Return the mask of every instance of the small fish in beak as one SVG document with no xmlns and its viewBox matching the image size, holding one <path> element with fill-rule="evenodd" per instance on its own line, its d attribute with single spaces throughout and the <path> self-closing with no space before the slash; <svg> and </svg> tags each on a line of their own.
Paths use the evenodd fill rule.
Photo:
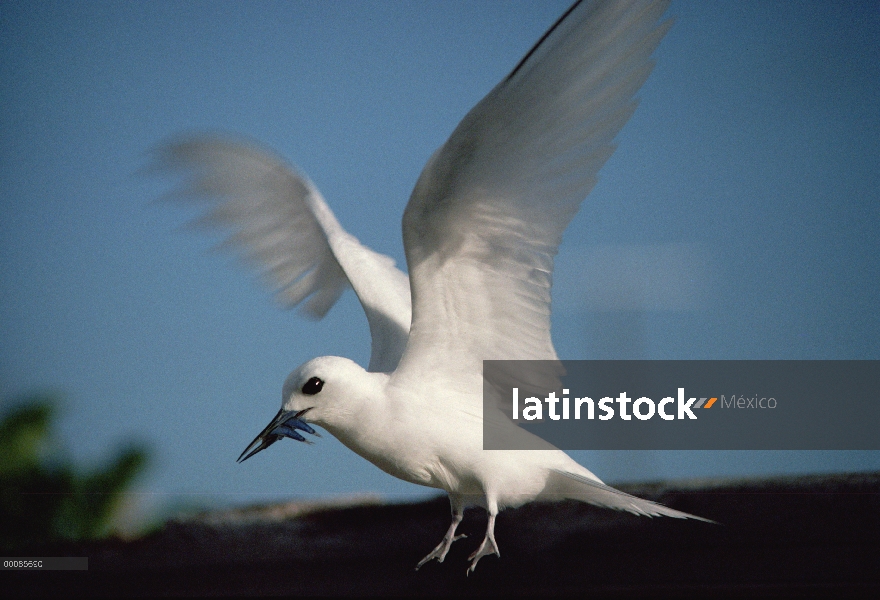
<svg viewBox="0 0 880 600">
<path fill-rule="evenodd" d="M 316 431 L 300 418 L 309 410 L 308 408 L 293 414 L 289 411 L 281 409 L 266 428 L 248 445 L 236 461 L 241 463 L 257 453 L 267 448 L 282 438 L 287 437 L 306 443 L 311 443 L 296 430 L 300 430 L 312 435 L 321 437 Z"/>
</svg>

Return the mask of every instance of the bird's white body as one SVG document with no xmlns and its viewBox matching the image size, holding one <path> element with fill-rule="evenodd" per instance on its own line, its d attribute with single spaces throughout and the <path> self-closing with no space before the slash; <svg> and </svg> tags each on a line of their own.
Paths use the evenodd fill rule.
<svg viewBox="0 0 880 600">
<path fill-rule="evenodd" d="M 486 537 L 472 557 L 470 571 L 485 554 L 498 553 L 493 524 L 498 511 L 537 499 L 575 499 L 636 514 L 699 518 L 614 490 L 558 449 L 508 451 L 483 449 L 483 423 L 506 428 L 509 435 L 535 438 L 508 420 L 484 412 L 482 394 L 483 359 L 556 360 L 550 333 L 550 291 L 554 258 L 563 232 L 594 184 L 598 171 L 613 151 L 613 138 L 635 110 L 633 96 L 651 71 L 650 55 L 669 26 L 659 21 L 667 5 L 664 0 L 594 0 L 575 3 L 501 83 L 470 112 L 423 169 L 404 214 L 402 229 L 410 277 L 395 267 L 391 259 L 367 249 L 341 227 L 313 184 L 270 153 L 251 144 L 200 137 L 167 146 L 160 159 L 163 166 L 188 168 L 195 175 L 183 193 L 211 203 L 203 222 L 235 229 L 228 241 L 261 266 L 285 306 L 303 305 L 308 313 L 321 318 L 348 286 L 355 290 L 369 320 L 373 350 L 368 370 L 340 356 L 315 358 L 293 371 L 284 384 L 280 413 L 242 454 L 242 461 L 283 437 L 305 440 L 297 431 L 314 432 L 309 423 L 323 427 L 352 450 L 392 476 L 448 492 L 454 518 L 443 540 L 420 564 L 445 557 L 466 506 L 482 506 L 490 513 Z"/>
<path fill-rule="evenodd" d="M 321 393 L 346 399 L 338 404 L 318 406 L 309 410 L 308 421 L 323 427 L 350 449 L 391 475 L 412 483 L 445 490 L 448 494 L 468 497 L 467 505 L 484 505 L 490 495 L 500 508 L 519 506 L 538 497 L 545 489 L 548 472 L 553 469 L 570 471 L 601 481 L 560 450 L 482 450 L 483 421 L 482 415 L 453 407 L 469 407 L 483 399 L 455 392 L 439 395 L 436 386 L 425 384 L 421 397 L 418 390 L 396 388 L 393 375 L 368 372 L 350 360 L 339 357 L 322 357 L 309 362 L 292 374 L 292 379 L 306 381 L 313 375 L 332 373 Z M 292 392 L 284 406 L 284 410 L 295 413 L 310 407 L 309 399 Z M 454 423 L 456 435 L 451 436 L 445 423 Z"/>
</svg>

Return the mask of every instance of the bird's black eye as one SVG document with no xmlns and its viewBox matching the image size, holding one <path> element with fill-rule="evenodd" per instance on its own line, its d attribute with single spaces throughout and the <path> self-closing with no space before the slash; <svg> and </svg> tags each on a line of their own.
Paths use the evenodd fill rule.
<svg viewBox="0 0 880 600">
<path fill-rule="evenodd" d="M 308 395 L 314 395 L 320 392 L 324 384 L 324 381 L 317 377 L 312 377 L 304 384 L 301 390 L 303 394 Z"/>
</svg>

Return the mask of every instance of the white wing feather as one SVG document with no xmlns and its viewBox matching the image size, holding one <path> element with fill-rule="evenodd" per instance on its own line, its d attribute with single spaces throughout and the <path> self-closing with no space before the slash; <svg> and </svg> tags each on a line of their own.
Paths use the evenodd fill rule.
<svg viewBox="0 0 880 600">
<path fill-rule="evenodd" d="M 342 228 L 316 188 L 306 177 L 296 172 L 281 159 L 251 144 L 212 137 L 198 137 L 166 145 L 159 150 L 154 168 L 184 170 L 190 175 L 186 183 L 173 193 L 172 197 L 207 202 L 208 210 L 195 224 L 232 229 L 232 233 L 221 246 L 240 249 L 248 261 L 261 269 L 265 279 L 276 291 L 276 297 L 283 306 L 290 308 L 302 304 L 303 312 L 314 318 L 322 318 L 348 287 L 353 287 L 366 313 L 372 336 L 372 348 L 369 370 L 389 372 L 396 368 L 406 343 L 411 317 L 409 281 L 389 257 L 370 250 Z"/>
<path fill-rule="evenodd" d="M 658 516 L 693 519 L 715 524 L 715 521 L 670 508 L 661 504 L 630 495 L 589 477 L 563 470 L 552 469 L 547 480 L 545 491 L 540 495 L 540 499 L 549 500 L 574 499 L 597 506 L 628 512 L 638 515 L 651 517 Z"/>
<path fill-rule="evenodd" d="M 553 264 L 562 233 L 597 180 L 597 172 L 613 152 L 613 139 L 635 110 L 634 95 L 653 68 L 650 56 L 669 27 L 659 22 L 668 2 L 636 0 L 621 2 L 578 2 L 560 19 L 504 81 L 497 86 L 463 119 L 446 143 L 432 156 L 419 178 L 403 217 L 404 241 L 412 285 L 413 319 L 409 342 L 395 377 L 412 382 L 428 372 L 479 373 L 483 359 L 556 359 L 550 335 L 550 292 Z"/>
</svg>

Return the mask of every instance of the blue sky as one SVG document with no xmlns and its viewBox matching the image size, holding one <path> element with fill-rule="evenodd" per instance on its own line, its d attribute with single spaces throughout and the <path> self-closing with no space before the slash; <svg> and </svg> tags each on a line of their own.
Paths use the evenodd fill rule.
<svg viewBox="0 0 880 600">
<path fill-rule="evenodd" d="M 286 441 L 240 466 L 234 459 L 279 408 L 281 382 L 293 367 L 316 355 L 342 354 L 366 365 L 369 349 L 368 325 L 351 293 L 320 323 L 278 309 L 254 276 L 230 256 L 209 251 L 220 237 L 180 231 L 193 212 L 155 201 L 174 182 L 137 175 L 152 147 L 182 132 L 217 131 L 246 135 L 267 144 L 311 176 L 343 224 L 363 242 L 404 264 L 399 219 L 422 165 L 470 108 L 504 76 L 569 4 L 561 2 L 0 2 L 0 394 L 4 407 L 24 393 L 54 388 L 63 392 L 61 431 L 66 449 L 77 460 L 92 464 L 124 440 L 144 440 L 155 449 L 155 462 L 141 487 L 153 507 L 180 497 L 221 504 L 370 492 L 401 500 L 434 492 L 397 481 L 348 451 L 327 434 L 312 447 Z M 741 2 L 672 2 L 675 24 L 655 55 L 658 66 L 640 93 L 641 107 L 618 138 L 619 147 L 566 235 L 556 264 L 553 337 L 562 358 L 745 359 L 879 359 L 880 340 L 880 2 Z M 606 481 L 880 468 L 878 452 L 581 453 L 572 454 Z M 612 277 L 618 264 L 630 266 L 620 283 Z"/>
</svg>

